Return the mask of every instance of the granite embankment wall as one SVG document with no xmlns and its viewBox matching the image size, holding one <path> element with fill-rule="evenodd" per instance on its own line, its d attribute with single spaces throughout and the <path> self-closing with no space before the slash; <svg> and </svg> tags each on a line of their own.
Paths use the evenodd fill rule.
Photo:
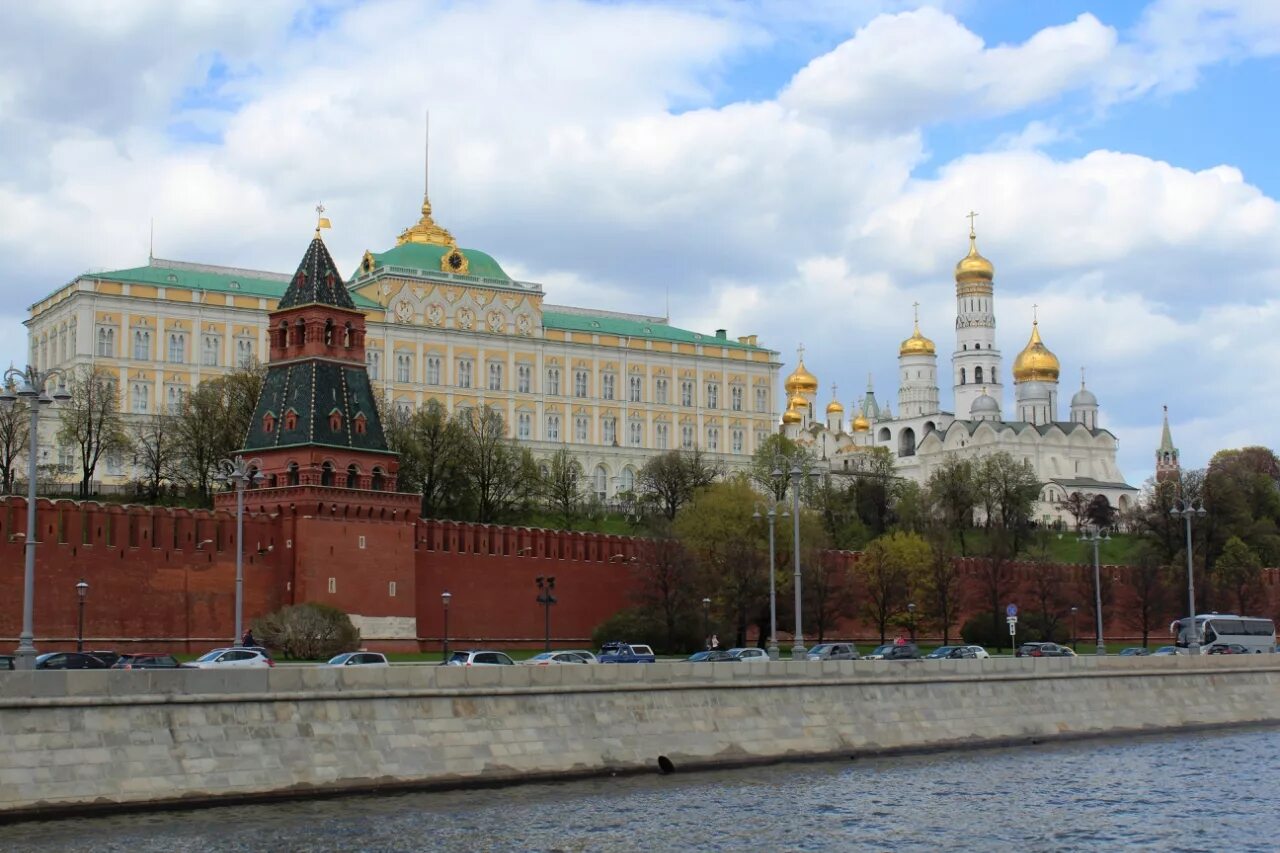
<svg viewBox="0 0 1280 853">
<path fill-rule="evenodd" d="M 450 786 L 659 769 L 662 756 L 677 769 L 909 750 L 981 746 L 1042 739 L 1280 721 L 1280 657 L 1008 659 L 895 663 L 867 662 L 480 668 L 410 666 L 360 671 L 295 668 L 233 672 L 0 672 L 0 820 L 35 814 L 135 805 L 423 786 Z"/>
</svg>

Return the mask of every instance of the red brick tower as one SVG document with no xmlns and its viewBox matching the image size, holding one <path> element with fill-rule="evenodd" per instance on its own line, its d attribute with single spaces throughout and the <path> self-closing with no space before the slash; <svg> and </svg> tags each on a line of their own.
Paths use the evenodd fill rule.
<svg viewBox="0 0 1280 853">
<path fill-rule="evenodd" d="M 1159 483 L 1171 482 L 1177 485 L 1180 481 L 1180 474 L 1179 451 L 1173 444 L 1169 424 L 1167 406 L 1164 406 L 1163 426 L 1161 443 L 1156 452 L 1155 480 Z"/>
</svg>

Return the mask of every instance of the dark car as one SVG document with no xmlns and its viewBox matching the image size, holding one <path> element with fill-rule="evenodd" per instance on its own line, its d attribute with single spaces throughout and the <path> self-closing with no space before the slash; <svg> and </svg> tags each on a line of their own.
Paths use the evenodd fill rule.
<svg viewBox="0 0 1280 853">
<path fill-rule="evenodd" d="M 109 668 L 113 667 L 121 656 L 114 651 L 108 650 L 92 650 L 87 653 L 100 660 Z"/>
<path fill-rule="evenodd" d="M 38 655 L 35 662 L 35 668 L 39 670 L 70 670 L 93 669 L 106 669 L 107 665 L 100 659 L 90 654 L 73 652 L 52 652 Z"/>
<path fill-rule="evenodd" d="M 656 656 L 648 645 L 617 642 L 610 642 L 602 645 L 598 659 L 599 663 L 623 664 L 628 663 L 652 663 L 656 661 Z"/>
<path fill-rule="evenodd" d="M 1020 657 L 1071 657 L 1075 656 L 1070 648 L 1049 642 L 1032 642 L 1022 644 L 1014 655 Z"/>
<path fill-rule="evenodd" d="M 725 650 L 707 650 L 696 652 L 687 659 L 688 662 L 731 662 L 738 659 Z"/>
<path fill-rule="evenodd" d="M 921 655 L 917 645 L 913 643 L 892 643 L 879 646 L 874 651 L 865 657 L 869 660 L 904 660 L 919 659 Z"/>
<path fill-rule="evenodd" d="M 1127 647 L 1120 650 L 1119 656 L 1146 656 L 1150 654 L 1149 650 L 1143 647 Z"/>
<path fill-rule="evenodd" d="M 1248 654 L 1249 652 L 1247 648 L 1239 644 L 1232 643 L 1230 644 L 1216 644 L 1209 646 L 1205 653 L 1212 655 L 1243 654 Z"/>
<path fill-rule="evenodd" d="M 172 655 L 161 653 L 132 653 L 120 655 L 118 659 L 110 668 L 130 670 L 141 669 L 175 669 L 180 667 L 180 663 Z"/>
<path fill-rule="evenodd" d="M 946 659 L 977 659 L 977 655 L 973 648 L 966 646 L 949 647 L 947 654 L 941 656 Z M 929 657 L 936 657 L 932 653 Z"/>
</svg>

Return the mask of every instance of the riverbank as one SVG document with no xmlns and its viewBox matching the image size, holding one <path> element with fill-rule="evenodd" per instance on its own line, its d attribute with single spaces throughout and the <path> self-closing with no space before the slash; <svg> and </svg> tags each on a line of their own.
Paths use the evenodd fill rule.
<svg viewBox="0 0 1280 853">
<path fill-rule="evenodd" d="M 1280 655 L 1210 657 L 1030 659 L 742 664 L 487 668 L 403 667 L 358 671 L 298 667 L 256 671 L 46 672 L 0 674 L 0 742 L 12 747 L 0 751 L 0 820 L 118 808 L 149 807 L 386 789 L 465 786 L 675 769 L 722 767 L 787 760 L 954 748 L 1113 734 L 1275 722 L 1280 720 Z"/>
</svg>

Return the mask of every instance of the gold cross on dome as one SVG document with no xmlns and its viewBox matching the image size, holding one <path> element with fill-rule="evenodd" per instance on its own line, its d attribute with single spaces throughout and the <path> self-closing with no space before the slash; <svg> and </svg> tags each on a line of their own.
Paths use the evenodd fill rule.
<svg viewBox="0 0 1280 853">
<path fill-rule="evenodd" d="M 971 231 L 971 236 L 976 236 L 975 232 L 974 223 L 975 218 L 979 215 L 977 212 L 971 210 L 966 216 L 970 221 Z"/>
<path fill-rule="evenodd" d="M 323 215 L 325 208 L 322 202 L 316 205 L 315 209 L 318 216 Z"/>
<path fill-rule="evenodd" d="M 805 349 L 804 344 L 800 343 L 797 348 L 798 360 L 802 362 Z"/>
<path fill-rule="evenodd" d="M 920 303 L 918 301 L 914 302 L 913 301 L 914 321 L 918 327 L 918 310 Z"/>
<path fill-rule="evenodd" d="M 831 387 L 832 389 L 832 394 L 833 400 L 838 399 L 838 388 L 836 383 L 832 383 Z"/>
<path fill-rule="evenodd" d="M 1033 324 L 1038 324 L 1038 304 L 1032 304 L 1033 312 Z"/>
</svg>

